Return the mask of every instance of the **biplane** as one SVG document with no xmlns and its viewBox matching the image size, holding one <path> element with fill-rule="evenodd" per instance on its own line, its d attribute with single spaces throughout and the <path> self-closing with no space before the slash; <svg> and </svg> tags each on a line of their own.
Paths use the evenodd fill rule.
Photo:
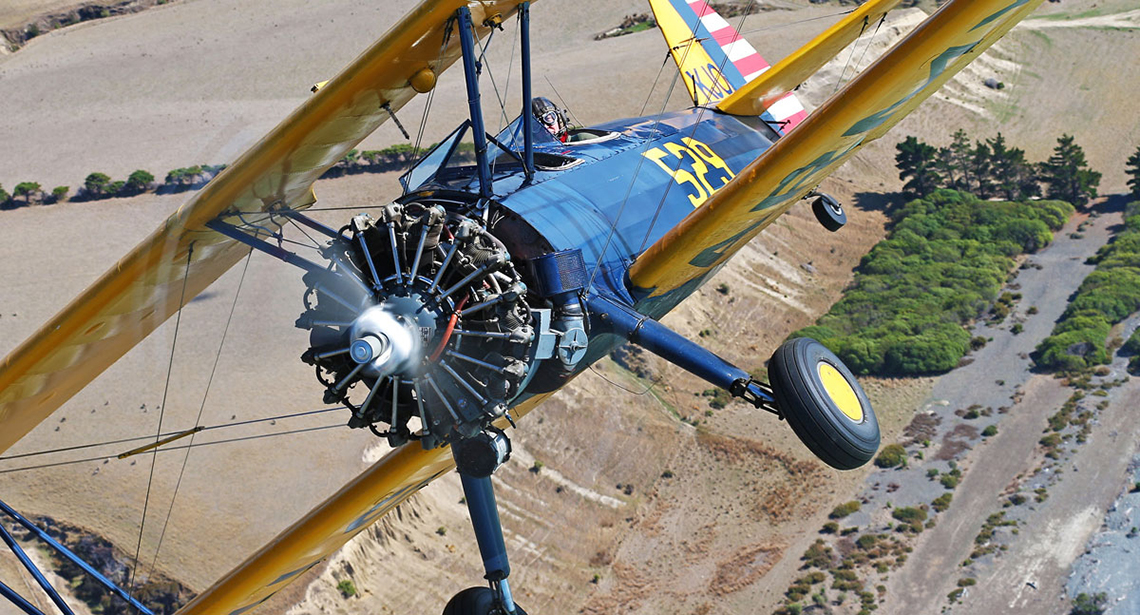
<svg viewBox="0 0 1140 615">
<path fill-rule="evenodd" d="M 515 0 L 425 0 L 279 125 L 203 188 L 137 247 L 5 359 L 0 370 L 0 453 L 7 449 L 254 249 L 296 268 L 306 288 L 296 326 L 309 331 L 309 347 L 296 349 L 317 374 L 313 395 L 344 406 L 348 428 L 369 429 L 394 447 L 390 453 L 177 612 L 247 614 L 434 479 L 458 469 L 488 584 L 459 592 L 443 610 L 448 615 L 523 613 L 512 597 L 509 566 L 491 478 L 512 453 L 508 431 L 555 391 L 621 344 L 632 342 L 785 421 L 815 455 L 837 469 L 855 469 L 876 453 L 880 432 L 869 401 L 848 368 L 820 343 L 802 337 L 785 342 L 772 356 L 767 384 L 659 323 L 661 318 L 714 274 L 737 250 L 805 197 L 823 226 L 837 231 L 847 220 L 840 204 L 815 190 L 824 177 L 885 132 L 1034 9 L 1041 0 L 951 0 L 809 115 L 793 91 L 900 1 L 870 0 L 773 67 L 703 0 L 649 0 L 693 105 L 680 110 L 571 129 L 557 106 L 531 93 L 530 2 Z M 468 118 L 415 161 L 400 179 L 404 193 L 333 228 L 304 214 L 317 201 L 312 184 L 350 150 L 417 96 L 431 94 L 444 70 L 459 63 L 468 98 Z M 488 133 L 480 100 L 481 40 L 509 19 L 517 19 L 523 105 L 516 119 L 495 135 Z M 322 238 L 319 261 L 288 250 L 279 240 L 286 225 L 300 225 Z M 27 613 L 40 611 L 2 583 L 0 593 Z M 148 610 L 105 578 L 98 578 L 143 613 Z M 4 512 L 34 532 L 34 525 L 4 505 Z M 21 549 L 1 525 L 0 532 L 18 555 Z M 45 580 L 44 589 L 68 612 Z M 460 145 L 473 142 L 473 157 Z"/>
</svg>

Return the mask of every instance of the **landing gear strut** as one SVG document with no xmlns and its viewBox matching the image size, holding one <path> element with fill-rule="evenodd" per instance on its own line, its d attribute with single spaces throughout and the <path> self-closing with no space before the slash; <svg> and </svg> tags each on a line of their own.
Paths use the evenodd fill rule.
<svg viewBox="0 0 1140 615">
<path fill-rule="evenodd" d="M 514 603 L 508 579 L 510 569 L 491 477 L 495 469 L 510 457 L 510 444 L 505 434 L 497 430 L 491 430 L 476 437 L 458 442 L 453 446 L 453 453 L 460 476 L 469 513 L 486 573 L 484 578 L 490 583 L 490 587 L 476 587 L 465 589 L 452 598 L 443 611 L 443 615 L 526 615 L 525 611 Z"/>
</svg>

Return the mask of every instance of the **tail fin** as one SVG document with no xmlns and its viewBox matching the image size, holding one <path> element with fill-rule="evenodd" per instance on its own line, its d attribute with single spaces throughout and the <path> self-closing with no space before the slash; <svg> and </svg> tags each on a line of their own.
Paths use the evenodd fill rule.
<svg viewBox="0 0 1140 615">
<path fill-rule="evenodd" d="M 653 12 L 692 99 L 697 106 L 715 104 L 742 88 L 769 68 L 768 64 L 744 38 L 703 0 L 649 0 Z M 764 119 L 779 123 L 786 131 L 806 118 L 807 114 L 799 100 L 790 93 L 773 103 L 764 114 Z"/>
</svg>

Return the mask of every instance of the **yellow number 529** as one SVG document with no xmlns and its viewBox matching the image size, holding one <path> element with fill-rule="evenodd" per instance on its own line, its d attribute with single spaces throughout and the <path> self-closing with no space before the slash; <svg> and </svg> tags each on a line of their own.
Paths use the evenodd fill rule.
<svg viewBox="0 0 1140 615">
<path fill-rule="evenodd" d="M 694 208 L 699 207 L 714 193 L 729 182 L 734 176 L 727 163 L 706 144 L 689 137 L 683 137 L 679 142 L 665 142 L 662 147 L 653 148 L 647 151 L 643 155 L 654 162 L 678 183 L 691 189 L 687 195 Z M 670 156 L 676 160 L 666 161 Z"/>
</svg>

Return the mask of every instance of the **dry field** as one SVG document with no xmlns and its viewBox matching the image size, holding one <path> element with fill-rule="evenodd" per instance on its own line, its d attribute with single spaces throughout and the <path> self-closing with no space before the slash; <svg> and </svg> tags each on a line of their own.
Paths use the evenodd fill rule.
<svg viewBox="0 0 1140 615">
<path fill-rule="evenodd" d="M 702 382 L 651 359 L 654 379 L 638 380 L 608 361 L 586 374 L 527 419 L 515 436 L 517 460 L 501 471 L 500 493 L 521 603 L 533 612 L 752 613 L 776 605 L 811 534 L 834 503 L 846 499 L 863 474 L 834 472 L 813 461 L 784 425 L 734 404 L 707 417 Z M 139 167 L 160 175 L 174 167 L 229 161 L 305 99 L 310 84 L 328 78 L 415 3 L 410 0 L 311 3 L 298 0 L 194 0 L 46 34 L 0 62 L 0 180 L 9 190 L 20 180 L 75 187 L 93 170 L 121 178 Z M 1131 87 L 1140 68 L 1111 58 L 1138 56 L 1140 33 L 1096 27 L 1019 28 L 999 46 L 987 67 L 1009 86 L 1001 95 L 977 85 L 984 71 L 951 85 L 944 100 L 929 102 L 894 131 L 940 144 L 960 125 L 981 138 L 1001 131 L 1033 159 L 1044 159 L 1060 132 L 1074 132 L 1112 191 L 1123 188 L 1123 160 L 1140 142 Z M 759 367 L 788 332 L 810 323 L 837 298 L 863 253 L 882 236 L 886 219 L 871 192 L 895 189 L 892 141 L 873 145 L 823 187 L 859 208 L 841 235 L 827 235 L 804 208 L 769 229 L 665 322 L 692 337 L 709 328 L 708 346 L 748 368 Z M 368 465 L 379 449 L 369 433 L 332 430 L 194 449 L 156 561 L 159 568 L 198 590 L 204 587 Z M 297 360 L 307 336 L 293 327 L 303 288 L 291 269 L 265 257 L 253 256 L 206 402 L 204 391 L 241 274 L 239 266 L 183 311 L 163 428 L 188 428 L 203 405 L 206 425 L 320 408 L 312 373 Z M 482 575 L 455 477 L 448 476 L 262 610 L 391 613 L 439 609 L 449 596 Z M 0 354 L 16 345 L 168 215 L 184 196 L 149 196 L 0 212 Z M 663 100 L 675 73 L 670 64 L 654 84 L 666 50 L 654 31 L 594 43 L 592 36 L 646 6 L 638 0 L 545 1 L 534 6 L 536 94 L 562 98 L 582 124 L 681 107 L 684 94 Z M 174 331 L 172 320 L 21 442 L 13 453 L 155 432 Z M 0 498 L 31 514 L 48 514 L 91 529 L 133 553 L 150 465 L 141 458 L 0 475 Z M 745 31 L 761 53 L 774 62 L 826 26 L 835 6 L 796 6 L 750 17 Z M 886 441 L 899 432 L 929 390 L 929 381 L 868 383 L 883 416 Z M 159 455 L 142 548 L 142 561 L 153 561 L 183 453 Z M 369 205 L 397 192 L 395 177 L 359 175 L 317 183 L 321 205 Z M 439 139 L 464 117 L 462 81 L 454 71 L 442 80 L 424 139 Z M 339 423 L 347 417 L 330 414 L 223 432 L 236 437 Z M 402 140 L 389 123 L 362 145 L 377 149 Z M 500 85 L 512 69 L 502 47 L 489 63 Z M 834 77 L 808 83 L 809 98 L 818 101 L 835 87 Z M 351 574 L 362 596 L 347 602 L 333 588 Z M 413 102 L 399 115 L 411 129 L 418 125 L 423 106 Z M 1079 12 L 1094 3 L 1067 0 L 1046 10 Z M 1127 2 L 1101 0 L 1098 11 L 1120 10 Z M 546 465 L 538 474 L 526 471 L 537 459 Z"/>
</svg>

